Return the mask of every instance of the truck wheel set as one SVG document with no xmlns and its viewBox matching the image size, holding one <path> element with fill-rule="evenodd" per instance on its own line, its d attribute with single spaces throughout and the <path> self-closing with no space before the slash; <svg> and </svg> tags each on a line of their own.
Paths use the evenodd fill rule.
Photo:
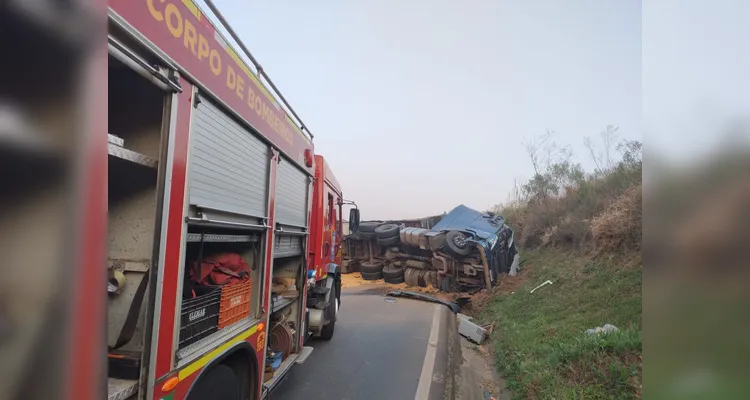
<svg viewBox="0 0 750 400">
<path fill-rule="evenodd" d="M 398 245 L 400 242 L 400 225 L 389 223 L 369 222 L 365 222 L 360 225 L 359 230 L 362 236 L 370 240 L 374 239 L 380 247 L 389 247 Z M 382 261 L 374 260 L 360 263 L 362 278 L 366 280 L 374 280 L 383 279 L 386 283 L 397 284 L 405 283 L 405 272 L 403 268 L 393 264 L 385 265 Z"/>
<path fill-rule="evenodd" d="M 364 280 L 374 280 L 383 279 L 386 283 L 395 284 L 405 283 L 409 286 L 431 287 L 440 288 L 439 281 L 436 271 L 430 271 L 419 268 L 404 267 L 400 262 L 384 262 L 374 258 L 373 261 L 365 261 L 360 264 L 361 275 Z M 401 225 L 393 223 L 369 222 L 363 222 L 359 228 L 359 233 L 365 240 L 374 241 L 382 248 L 389 248 L 400 245 L 402 233 Z M 455 255 L 462 255 L 467 254 L 471 251 L 471 247 L 467 245 L 467 237 L 459 231 L 452 231 L 447 235 L 451 243 L 447 246 L 449 251 Z"/>
<path fill-rule="evenodd" d="M 410 287 L 429 287 L 445 292 L 465 292 L 474 293 L 483 289 L 492 289 L 501 273 L 509 273 L 517 253 L 514 241 L 514 233 L 502 216 L 477 211 L 460 204 L 447 214 L 420 219 L 358 222 L 345 239 L 348 251 L 344 258 L 346 265 L 358 266 L 364 280 L 383 280 L 388 283 L 397 284 L 404 283 Z"/>
<path fill-rule="evenodd" d="M 404 266 L 401 262 L 394 262 L 386 257 L 389 261 L 384 262 L 378 259 L 372 259 L 372 261 L 365 261 L 360 264 L 361 275 L 364 280 L 374 280 L 383 279 L 386 283 L 395 284 L 405 283 L 409 286 L 427 287 L 431 286 L 437 289 L 441 288 L 437 272 L 421 268 Z M 359 235 L 370 242 L 374 241 L 382 248 L 392 248 L 402 243 L 402 234 L 401 225 L 393 223 L 369 222 L 363 222 L 359 227 Z M 451 231 L 446 234 L 446 250 L 453 256 L 464 256 L 471 252 L 472 247 L 468 245 L 467 237 L 459 231 Z M 406 232 L 414 228 L 406 228 Z"/>
</svg>

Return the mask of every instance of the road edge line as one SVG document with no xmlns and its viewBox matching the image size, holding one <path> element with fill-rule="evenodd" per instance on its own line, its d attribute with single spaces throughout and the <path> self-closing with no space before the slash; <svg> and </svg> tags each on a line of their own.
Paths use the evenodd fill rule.
<svg viewBox="0 0 750 400">
<path fill-rule="evenodd" d="M 438 339 L 441 322 L 441 308 L 445 306 L 436 304 L 434 308 L 432 324 L 424 361 L 415 397 L 415 400 L 427 400 L 429 396 L 435 365 L 437 351 Z"/>
</svg>

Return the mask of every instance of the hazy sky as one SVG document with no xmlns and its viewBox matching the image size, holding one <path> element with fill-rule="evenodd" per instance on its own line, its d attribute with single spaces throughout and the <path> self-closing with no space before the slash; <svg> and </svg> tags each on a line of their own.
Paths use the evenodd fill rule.
<svg viewBox="0 0 750 400">
<path fill-rule="evenodd" d="M 660 152 L 659 159 L 689 160 L 712 149 L 723 140 L 723 131 L 738 120 L 750 121 L 750 53 L 747 48 L 750 37 L 750 2 L 745 0 L 654 0 L 643 3 L 643 121 L 647 150 Z"/>
<path fill-rule="evenodd" d="M 447 211 L 461 203 L 481 210 L 506 199 L 516 179 L 528 179 L 531 169 L 523 142 L 553 129 L 558 143 L 570 145 L 577 159 L 589 168 L 592 164 L 583 147 L 583 136 L 596 136 L 608 124 L 619 125 L 622 138 L 641 140 L 641 2 L 624 0 L 537 1 L 375 0 L 324 1 L 283 0 L 214 0 L 216 4 L 315 135 L 316 152 L 326 157 L 343 187 L 346 198 L 358 202 L 364 219 L 417 217 Z"/>
</svg>

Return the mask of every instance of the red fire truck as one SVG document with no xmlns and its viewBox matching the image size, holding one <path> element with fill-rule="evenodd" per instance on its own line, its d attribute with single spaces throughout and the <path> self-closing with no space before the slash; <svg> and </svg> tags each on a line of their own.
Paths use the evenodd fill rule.
<svg viewBox="0 0 750 400">
<path fill-rule="evenodd" d="M 340 303 L 339 263 L 343 198 L 341 188 L 323 157 L 314 155 L 311 134 L 210 0 L 206 2 L 218 24 L 211 23 L 205 11 L 190 0 L 109 0 L 108 255 L 108 295 L 109 399 L 259 399 L 267 397 L 293 365 L 303 362 L 313 349 L 305 344 L 309 336 L 331 340 Z M 213 274 L 225 275 L 230 283 L 211 281 Z M 217 28 L 227 31 L 239 50 Z M 350 215 L 356 225 L 359 215 L 355 208 Z"/>
</svg>

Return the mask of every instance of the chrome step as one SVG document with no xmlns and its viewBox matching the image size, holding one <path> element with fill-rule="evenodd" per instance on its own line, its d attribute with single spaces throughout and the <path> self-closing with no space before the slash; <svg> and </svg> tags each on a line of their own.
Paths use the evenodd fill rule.
<svg viewBox="0 0 750 400">
<path fill-rule="evenodd" d="M 299 356 L 295 362 L 297 363 L 295 364 L 301 364 L 305 362 L 307 358 L 311 355 L 314 349 L 313 347 L 309 346 L 304 346 Z"/>
<path fill-rule="evenodd" d="M 113 378 L 109 377 L 108 380 L 108 400 L 125 400 L 133 398 L 137 395 L 138 389 L 138 380 L 130 380 Z"/>
<path fill-rule="evenodd" d="M 263 385 L 264 390 L 261 398 L 263 398 L 269 394 L 286 376 L 287 373 L 295 362 L 299 356 L 299 354 L 290 354 L 282 363 L 279 367 L 275 372 L 273 377 Z"/>
</svg>

